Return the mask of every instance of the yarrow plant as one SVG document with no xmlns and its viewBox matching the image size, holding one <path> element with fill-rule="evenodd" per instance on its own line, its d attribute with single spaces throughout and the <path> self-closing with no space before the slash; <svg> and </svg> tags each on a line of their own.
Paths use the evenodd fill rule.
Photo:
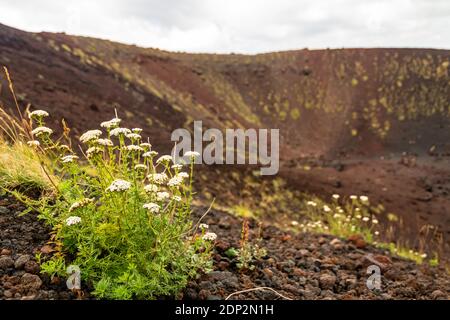
<svg viewBox="0 0 450 320">
<path fill-rule="evenodd" d="M 195 277 L 200 271 L 209 271 L 212 265 L 211 254 L 217 235 L 205 232 L 203 228 L 195 228 L 190 218 L 192 197 L 192 176 L 195 153 L 188 156 L 192 158 L 189 173 L 183 171 L 182 165 L 173 165 L 171 156 L 163 155 L 155 161 L 157 154 L 149 142 L 143 142 L 140 128 L 129 129 L 120 126 L 122 121 L 117 117 L 101 123 L 102 130 L 96 129 L 85 132 L 79 138 L 85 157 L 80 159 L 67 145 L 62 145 L 51 138 L 53 130 L 45 126 L 44 117 L 48 116 L 47 112 L 40 110 L 29 114 L 30 118 L 37 127 L 31 131 L 32 137 L 28 144 L 43 153 L 50 149 L 63 179 L 57 184 L 57 194 L 51 201 L 41 200 L 39 207 L 40 217 L 46 220 L 54 229 L 55 254 L 41 265 L 43 272 L 65 276 L 67 265 L 79 266 L 83 281 L 94 284 L 93 294 L 100 298 L 125 299 L 148 299 L 177 294 L 186 284 L 189 278 Z"/>
</svg>

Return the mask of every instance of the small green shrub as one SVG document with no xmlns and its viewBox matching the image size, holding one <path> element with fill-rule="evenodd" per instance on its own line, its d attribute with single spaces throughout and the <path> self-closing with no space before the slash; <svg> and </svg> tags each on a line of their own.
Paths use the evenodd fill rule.
<svg viewBox="0 0 450 320">
<path fill-rule="evenodd" d="M 249 225 L 248 220 L 244 220 L 242 225 L 241 238 L 240 248 L 235 252 L 237 260 L 237 267 L 242 270 L 253 270 L 255 267 L 253 263 L 267 255 L 266 249 L 261 246 L 261 228 L 259 228 L 257 237 L 255 241 L 250 241 L 249 236 Z M 230 250 L 229 254 L 231 255 L 234 253 Z"/>
<path fill-rule="evenodd" d="M 100 125 L 106 131 L 96 130 L 87 131 L 80 138 L 84 151 L 85 163 L 67 146 L 55 141 L 51 138 L 53 131 L 45 126 L 43 118 L 48 114 L 43 111 L 36 111 L 30 114 L 36 127 L 31 131 L 36 140 L 28 143 L 54 159 L 62 177 L 57 186 L 57 197 L 39 200 L 40 218 L 45 219 L 53 228 L 53 242 L 56 252 L 49 260 L 41 262 L 44 273 L 67 276 L 66 269 L 69 265 L 79 266 L 82 280 L 93 284 L 95 289 L 93 294 L 100 298 L 125 299 L 150 299 L 178 293 L 186 284 L 189 278 L 194 277 L 200 270 L 207 271 L 212 267 L 211 253 L 216 235 L 194 226 L 191 220 L 192 185 L 194 152 L 190 152 L 191 163 L 187 165 L 189 172 L 185 172 L 181 164 L 173 164 L 172 156 L 164 155 L 154 160 L 158 154 L 151 149 L 150 143 L 142 141 L 140 128 L 130 129 L 118 127 L 121 121 L 117 117 Z"/>
</svg>

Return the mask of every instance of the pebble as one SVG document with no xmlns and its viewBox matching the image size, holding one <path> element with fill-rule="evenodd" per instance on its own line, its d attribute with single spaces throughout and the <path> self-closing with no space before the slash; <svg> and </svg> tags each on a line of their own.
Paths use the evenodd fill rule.
<svg viewBox="0 0 450 320">
<path fill-rule="evenodd" d="M 10 211 L 7 207 L 1 206 L 0 207 L 0 214 L 9 214 L 10 212 Z"/>
<path fill-rule="evenodd" d="M 34 261 L 30 260 L 31 261 L 26 262 L 24 266 L 24 270 L 29 273 L 34 274 L 38 274 L 40 270 L 40 267 L 38 263 Z"/>
<path fill-rule="evenodd" d="M 14 295 L 12 291 L 10 290 L 5 290 L 3 294 L 5 298 L 12 298 Z"/>
<path fill-rule="evenodd" d="M 435 300 L 440 299 L 446 299 L 447 297 L 447 295 L 443 292 L 440 290 L 436 290 L 431 293 L 431 298 Z"/>
<path fill-rule="evenodd" d="M 334 286 L 336 282 L 336 276 L 328 273 L 325 273 L 321 275 L 319 279 L 321 289 L 332 289 Z"/>
<path fill-rule="evenodd" d="M 333 247 L 333 249 L 337 250 L 341 250 L 343 247 L 342 241 L 337 238 L 336 238 L 332 240 L 331 240 L 329 244 Z"/>
<path fill-rule="evenodd" d="M 0 253 L 0 255 L 11 255 L 12 251 L 11 253 L 11 250 L 4 248 L 6 249 L 2 249 Z"/>
<path fill-rule="evenodd" d="M 31 256 L 27 254 L 23 254 L 25 255 L 20 255 L 16 260 L 14 264 L 14 266 L 15 268 L 20 270 L 21 269 L 25 266 L 25 264 L 31 260 Z"/>
<path fill-rule="evenodd" d="M 20 281 L 23 286 L 30 290 L 37 290 L 41 287 L 42 283 L 42 281 L 39 276 L 28 273 L 25 273 L 22 277 Z"/>
<path fill-rule="evenodd" d="M 0 269 L 1 269 L 5 270 L 14 266 L 14 261 L 11 257 L 7 256 L 0 256 Z"/>
</svg>

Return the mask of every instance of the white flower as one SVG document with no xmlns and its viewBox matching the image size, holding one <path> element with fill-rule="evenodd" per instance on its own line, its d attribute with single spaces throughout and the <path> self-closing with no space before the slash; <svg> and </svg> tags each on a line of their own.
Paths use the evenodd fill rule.
<svg viewBox="0 0 450 320">
<path fill-rule="evenodd" d="M 94 198 L 86 198 L 79 201 L 73 203 L 69 209 L 69 212 L 71 212 L 78 208 L 80 208 L 86 206 L 88 204 L 92 203 L 94 200 Z"/>
<path fill-rule="evenodd" d="M 127 128 L 115 128 L 110 131 L 110 135 L 113 136 L 125 135 L 131 133 L 131 131 Z"/>
<path fill-rule="evenodd" d="M 148 210 L 149 212 L 154 213 L 159 213 L 160 209 L 160 206 L 158 204 L 154 203 L 147 203 L 143 205 L 143 208 Z"/>
<path fill-rule="evenodd" d="M 170 187 L 177 187 L 183 183 L 183 178 L 178 175 L 175 176 L 168 181 L 167 185 Z"/>
<path fill-rule="evenodd" d="M 32 118 L 40 118 L 49 116 L 48 112 L 47 112 L 43 110 L 36 110 L 34 111 L 30 113 L 29 112 L 29 116 L 30 120 Z"/>
<path fill-rule="evenodd" d="M 207 233 L 204 234 L 206 235 L 203 235 L 202 239 L 206 241 L 215 241 L 217 238 L 217 234 L 211 232 L 207 232 Z"/>
<path fill-rule="evenodd" d="M 358 198 L 363 202 L 368 202 L 369 198 L 366 196 L 363 195 Z"/>
<path fill-rule="evenodd" d="M 350 195 L 350 197 L 349 198 L 353 200 L 357 200 L 355 199 L 359 198 L 355 195 Z"/>
<path fill-rule="evenodd" d="M 340 198 L 340 195 L 338 194 L 333 194 L 332 197 L 337 200 L 338 199 Z"/>
<path fill-rule="evenodd" d="M 332 210 L 326 205 L 325 206 L 324 204 L 323 209 L 325 212 L 329 212 Z"/>
<path fill-rule="evenodd" d="M 168 178 L 167 174 L 163 173 L 154 173 L 156 174 L 151 174 L 146 177 L 151 181 L 157 184 L 162 184 L 166 182 Z"/>
<path fill-rule="evenodd" d="M 209 225 L 204 223 L 203 223 L 199 225 L 199 227 L 202 231 L 203 230 L 209 229 Z"/>
<path fill-rule="evenodd" d="M 141 139 L 141 135 L 140 135 L 137 133 L 129 133 L 125 135 L 127 136 L 126 137 L 131 140 L 139 140 Z"/>
<path fill-rule="evenodd" d="M 147 166 L 146 166 L 142 164 L 136 164 L 134 167 L 135 170 L 143 170 L 147 169 Z"/>
<path fill-rule="evenodd" d="M 132 132 L 138 134 L 142 132 L 144 130 L 140 128 L 134 128 L 133 127 Z"/>
<path fill-rule="evenodd" d="M 98 147 L 90 147 L 86 152 L 87 157 L 90 157 L 95 154 L 103 152 L 103 149 L 102 149 Z"/>
<path fill-rule="evenodd" d="M 373 219 L 372 222 L 373 224 L 377 224 L 380 222 L 376 219 Z"/>
<path fill-rule="evenodd" d="M 108 146 L 113 146 L 113 142 L 109 139 L 99 139 L 95 142 L 100 145 L 110 147 Z"/>
<path fill-rule="evenodd" d="M 424 252 L 421 256 L 421 258 L 425 259 L 427 256 L 426 252 L 425 254 Z"/>
<path fill-rule="evenodd" d="M 115 179 L 111 184 L 106 190 L 106 191 L 113 192 L 118 192 L 125 191 L 131 188 L 131 183 L 127 181 L 120 179 Z"/>
<path fill-rule="evenodd" d="M 361 219 L 365 222 L 367 222 L 371 219 L 368 217 L 364 217 Z"/>
<path fill-rule="evenodd" d="M 80 140 L 81 142 L 86 143 L 92 140 L 95 140 L 99 138 L 102 134 L 103 133 L 99 130 L 90 130 L 81 135 Z"/>
<path fill-rule="evenodd" d="M 178 177 L 185 179 L 183 178 L 188 178 L 189 176 L 189 174 L 185 172 L 180 172 L 176 175 L 178 176 L 180 176 Z"/>
<path fill-rule="evenodd" d="M 308 200 L 307 205 L 315 207 L 318 205 L 313 201 L 309 201 Z"/>
<path fill-rule="evenodd" d="M 158 186 L 154 184 L 149 184 L 144 186 L 144 191 L 148 193 L 154 193 L 158 191 Z"/>
<path fill-rule="evenodd" d="M 377 237 L 379 235 L 379 231 L 375 231 L 374 233 Z"/>
<path fill-rule="evenodd" d="M 199 157 L 200 155 L 200 153 L 195 151 L 187 151 L 184 155 L 185 157 L 194 158 Z"/>
<path fill-rule="evenodd" d="M 27 142 L 28 146 L 33 147 L 38 147 L 40 146 L 40 142 L 36 140 L 32 140 Z"/>
<path fill-rule="evenodd" d="M 181 202 L 182 198 L 179 196 L 176 195 L 171 198 L 176 202 Z"/>
<path fill-rule="evenodd" d="M 292 222 L 291 220 L 291 225 L 294 226 L 298 226 L 299 224 L 299 222 L 294 220 Z"/>
<path fill-rule="evenodd" d="M 72 216 L 68 217 L 65 221 L 66 225 L 69 226 L 74 225 L 80 223 L 81 223 L 81 218 L 77 216 Z"/>
<path fill-rule="evenodd" d="M 122 119 L 117 118 L 113 118 L 113 119 L 101 123 L 100 126 L 105 128 L 109 129 L 113 127 L 117 127 L 120 124 L 121 120 Z"/>
<path fill-rule="evenodd" d="M 124 147 L 126 148 L 125 149 L 129 151 L 138 152 L 144 151 L 144 149 L 139 146 L 135 145 L 128 145 Z"/>
<path fill-rule="evenodd" d="M 145 158 L 149 157 L 153 157 L 159 154 L 157 153 L 159 152 L 153 151 L 147 151 L 149 152 L 145 152 L 142 156 Z"/>
<path fill-rule="evenodd" d="M 172 169 L 177 170 L 181 169 L 183 166 L 180 164 L 175 164 L 171 166 Z"/>
<path fill-rule="evenodd" d="M 39 136 L 43 134 L 49 134 L 49 135 L 53 133 L 53 130 L 47 127 L 41 126 L 42 127 L 38 127 L 31 131 L 33 132 L 30 132 L 34 135 Z"/>
<path fill-rule="evenodd" d="M 149 143 L 141 143 L 140 146 L 145 149 L 145 148 L 148 149 L 149 149 L 153 146 Z"/>
<path fill-rule="evenodd" d="M 171 195 L 167 192 L 157 192 L 157 195 L 156 196 L 158 201 L 163 201 L 169 198 L 170 196 Z"/>
<path fill-rule="evenodd" d="M 157 165 L 159 163 L 168 162 L 172 161 L 172 157 L 169 155 L 164 155 L 162 156 L 156 160 Z"/>
<path fill-rule="evenodd" d="M 72 163 L 74 159 L 75 160 L 79 158 L 79 157 L 75 155 L 68 155 L 61 158 L 62 163 Z"/>
</svg>

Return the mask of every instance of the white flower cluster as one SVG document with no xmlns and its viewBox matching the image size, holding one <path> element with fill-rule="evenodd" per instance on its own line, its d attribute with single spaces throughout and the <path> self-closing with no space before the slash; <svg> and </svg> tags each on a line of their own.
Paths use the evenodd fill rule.
<svg viewBox="0 0 450 320">
<path fill-rule="evenodd" d="M 170 163 L 168 162 L 172 161 L 172 156 L 168 155 L 164 155 L 162 156 L 156 160 L 156 162 L 157 164 L 162 163 Z"/>
<path fill-rule="evenodd" d="M 148 150 L 153 146 L 149 143 L 140 143 L 140 147 L 145 148 L 143 149 L 148 149 Z"/>
<path fill-rule="evenodd" d="M 144 186 L 144 191 L 148 193 L 154 193 L 158 192 L 158 186 L 154 184 L 149 184 Z"/>
<path fill-rule="evenodd" d="M 184 155 L 185 157 L 194 158 L 199 157 L 200 155 L 200 153 L 195 151 L 187 151 Z"/>
<path fill-rule="evenodd" d="M 89 130 L 81 135 L 80 140 L 81 142 L 86 143 L 90 141 L 98 139 L 102 134 L 102 132 L 101 131 L 96 129 L 97 130 Z"/>
<path fill-rule="evenodd" d="M 145 158 L 148 158 L 153 157 L 159 154 L 157 153 L 159 152 L 153 151 L 147 151 L 149 152 L 145 152 L 142 156 Z M 142 143 L 141 146 L 142 148 Z"/>
<path fill-rule="evenodd" d="M 189 177 L 189 175 L 185 172 L 180 172 L 170 179 L 167 184 L 170 187 L 176 187 L 180 186 L 183 182 L 185 178 Z"/>
<path fill-rule="evenodd" d="M 116 128 L 110 131 L 110 135 L 113 136 L 126 135 L 132 132 L 127 128 Z"/>
<path fill-rule="evenodd" d="M 135 145 L 128 145 L 124 147 L 126 148 L 125 149 L 129 151 L 136 152 L 141 152 L 145 150 L 139 146 Z"/>
<path fill-rule="evenodd" d="M 181 172 L 176 175 L 180 176 L 182 178 L 188 178 L 189 176 L 189 174 L 185 172 Z"/>
<path fill-rule="evenodd" d="M 43 134 L 49 134 L 49 135 L 53 133 L 53 130 L 47 127 L 41 126 L 36 128 L 30 132 L 34 135 L 38 136 L 38 137 Z"/>
<path fill-rule="evenodd" d="M 159 205 L 155 203 L 147 203 L 143 205 L 143 208 L 148 210 L 149 212 L 154 213 L 159 213 L 160 209 Z"/>
<path fill-rule="evenodd" d="M 81 218 L 77 216 L 72 216 L 68 217 L 65 221 L 66 225 L 69 226 L 75 225 L 79 223 L 81 223 Z"/>
<path fill-rule="evenodd" d="M 38 147 L 40 146 L 40 142 L 36 140 L 32 140 L 27 142 L 28 146 L 33 147 Z"/>
<path fill-rule="evenodd" d="M 113 142 L 109 139 L 101 139 L 103 138 L 99 139 L 95 142 L 99 145 L 108 147 L 113 146 Z"/>
<path fill-rule="evenodd" d="M 163 201 L 169 198 L 170 196 L 171 195 L 167 192 L 157 192 L 156 196 L 158 201 Z"/>
<path fill-rule="evenodd" d="M 29 117 L 30 119 L 34 118 L 38 118 L 47 117 L 49 116 L 48 112 L 47 112 L 43 110 L 36 110 L 34 111 L 30 113 L 29 112 Z"/>
<path fill-rule="evenodd" d="M 183 182 L 183 178 L 178 175 L 175 176 L 168 181 L 167 185 L 170 187 L 176 187 L 180 186 Z"/>
<path fill-rule="evenodd" d="M 174 170 L 178 170 L 182 169 L 183 165 L 181 164 L 175 164 L 170 167 Z"/>
<path fill-rule="evenodd" d="M 362 195 L 358 198 L 363 202 L 368 202 L 369 200 L 370 199 L 366 196 Z"/>
<path fill-rule="evenodd" d="M 63 156 L 61 159 L 62 163 L 71 163 L 75 160 L 79 158 L 78 156 L 74 155 L 66 155 L 68 156 Z"/>
<path fill-rule="evenodd" d="M 134 167 L 135 170 L 146 170 L 147 168 L 148 167 L 143 164 L 136 164 Z"/>
<path fill-rule="evenodd" d="M 117 118 L 114 118 L 108 121 L 102 122 L 100 125 L 101 127 L 109 129 L 119 126 L 121 119 Z"/>
<path fill-rule="evenodd" d="M 98 147 L 90 147 L 86 152 L 87 157 L 89 158 L 93 155 L 100 153 L 104 152 L 102 151 L 104 150 Z"/>
<path fill-rule="evenodd" d="M 166 182 L 168 178 L 167 174 L 165 173 L 154 173 L 156 174 L 151 174 L 146 177 L 152 182 L 158 184 L 162 184 Z"/>
<path fill-rule="evenodd" d="M 173 201 L 177 202 L 181 202 L 182 200 L 183 199 L 179 196 L 176 195 L 172 197 Z"/>
<path fill-rule="evenodd" d="M 69 212 L 71 212 L 77 209 L 85 206 L 89 204 L 94 202 L 94 198 L 86 198 L 79 201 L 73 203 L 69 209 Z"/>
<path fill-rule="evenodd" d="M 203 235 L 202 239 L 206 241 L 215 241 L 217 238 L 217 234 L 210 232 L 208 232 Z"/>
<path fill-rule="evenodd" d="M 133 128 L 131 131 L 134 133 L 139 134 L 144 130 L 141 128 Z"/>
<path fill-rule="evenodd" d="M 120 192 L 125 191 L 131 188 L 131 183 L 127 181 L 120 179 L 115 179 L 111 184 L 106 190 L 106 191 L 113 192 Z"/>
<path fill-rule="evenodd" d="M 202 231 L 203 230 L 209 229 L 209 225 L 204 223 L 203 223 L 199 225 L 199 227 Z"/>
<path fill-rule="evenodd" d="M 126 134 L 126 137 L 131 140 L 139 140 L 141 139 L 141 135 L 137 133 L 130 133 Z"/>
</svg>

